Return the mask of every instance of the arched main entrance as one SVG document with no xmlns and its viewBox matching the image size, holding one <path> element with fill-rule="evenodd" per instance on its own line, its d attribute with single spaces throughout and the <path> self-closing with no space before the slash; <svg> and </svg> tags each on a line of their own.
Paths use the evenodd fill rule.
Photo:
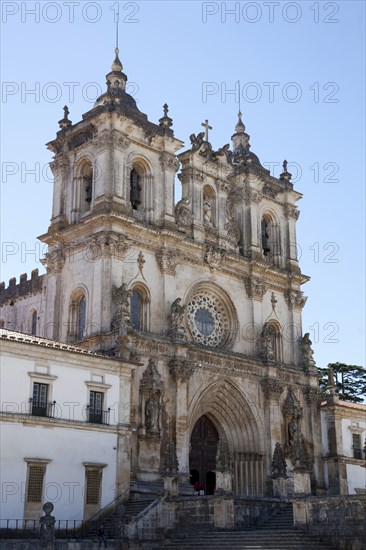
<svg viewBox="0 0 366 550">
<path fill-rule="evenodd" d="M 260 413 L 256 407 L 255 403 L 249 403 L 240 388 L 232 380 L 220 379 L 204 387 L 201 391 L 197 390 L 196 399 L 192 401 L 188 417 L 190 425 L 194 427 L 191 433 L 191 444 L 189 468 L 191 473 L 191 480 L 199 480 L 202 484 L 206 484 L 206 473 L 216 471 L 216 452 L 219 433 L 227 445 L 231 466 L 232 484 L 233 493 L 238 497 L 255 496 L 263 496 L 265 488 L 265 472 L 264 431 Z"/>
<path fill-rule="evenodd" d="M 216 481 L 215 469 L 216 463 L 216 454 L 219 437 L 217 430 L 213 424 L 206 415 L 203 415 L 196 423 L 192 432 L 189 460 L 190 473 L 191 475 L 190 481 L 193 486 L 197 482 L 203 485 L 205 490 L 205 494 L 213 494 L 215 489 Z"/>
</svg>

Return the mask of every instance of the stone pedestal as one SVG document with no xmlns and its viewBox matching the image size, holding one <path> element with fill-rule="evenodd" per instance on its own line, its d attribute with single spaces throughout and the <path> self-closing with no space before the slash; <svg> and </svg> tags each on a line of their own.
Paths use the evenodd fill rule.
<svg viewBox="0 0 366 550">
<path fill-rule="evenodd" d="M 295 495 L 311 495 L 311 487 L 310 476 L 309 472 L 299 471 L 293 470 L 294 487 L 294 491 Z"/>
<path fill-rule="evenodd" d="M 227 493 L 232 491 L 232 474 L 230 471 L 226 471 L 222 472 L 220 471 L 216 471 L 216 493 Z"/>
<path fill-rule="evenodd" d="M 178 476 L 164 476 L 164 490 L 168 496 L 177 496 L 178 494 Z"/>
<path fill-rule="evenodd" d="M 288 482 L 287 478 L 283 477 L 280 477 L 273 479 L 273 496 L 276 497 L 288 497 Z"/>
<path fill-rule="evenodd" d="M 214 501 L 214 528 L 223 528 L 228 529 L 234 527 L 234 502 L 232 498 L 216 498 Z"/>
</svg>

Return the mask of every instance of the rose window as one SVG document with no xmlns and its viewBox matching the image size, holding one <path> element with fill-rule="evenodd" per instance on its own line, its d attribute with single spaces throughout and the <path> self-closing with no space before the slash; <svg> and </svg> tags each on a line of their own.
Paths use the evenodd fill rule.
<svg viewBox="0 0 366 550">
<path fill-rule="evenodd" d="M 228 322 L 224 310 L 220 301 L 216 296 L 201 293 L 193 296 L 186 308 L 188 324 L 193 340 L 200 344 L 213 347 L 221 347 L 225 342 L 227 335 Z"/>
</svg>

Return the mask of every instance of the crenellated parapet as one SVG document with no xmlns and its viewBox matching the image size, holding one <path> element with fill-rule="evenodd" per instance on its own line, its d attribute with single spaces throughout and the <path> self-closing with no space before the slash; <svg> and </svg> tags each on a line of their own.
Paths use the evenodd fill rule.
<svg viewBox="0 0 366 550">
<path fill-rule="evenodd" d="M 27 273 L 20 275 L 19 282 L 17 285 L 16 281 L 16 277 L 9 279 L 9 286 L 5 288 L 5 282 L 0 283 L 0 305 L 4 304 L 8 301 L 35 294 L 40 293 L 42 290 L 43 285 L 44 275 L 39 275 L 39 271 L 40 270 L 36 269 L 31 272 L 31 277 L 28 279 Z"/>
</svg>

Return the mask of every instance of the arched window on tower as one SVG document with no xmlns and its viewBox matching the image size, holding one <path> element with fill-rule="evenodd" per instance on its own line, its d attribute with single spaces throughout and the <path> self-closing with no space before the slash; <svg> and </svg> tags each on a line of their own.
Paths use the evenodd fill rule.
<svg viewBox="0 0 366 550">
<path fill-rule="evenodd" d="M 73 293 L 70 303 L 69 310 L 69 325 L 68 338 L 70 342 L 79 341 L 86 337 L 86 299 L 83 291 L 79 290 Z"/>
<path fill-rule="evenodd" d="M 71 219 L 72 223 L 78 223 L 80 219 L 80 216 L 84 214 L 90 210 L 93 200 L 94 188 L 94 179 L 92 163 L 89 158 L 83 158 L 78 164 L 75 171 L 75 176 L 73 184 Z"/>
<path fill-rule="evenodd" d="M 149 305 L 150 301 L 148 293 L 146 289 L 143 285 L 139 285 L 133 288 L 130 300 L 130 306 L 131 322 L 133 329 L 141 331 L 148 331 L 149 311 Z"/>
<path fill-rule="evenodd" d="M 274 359 L 278 362 L 283 362 L 282 340 L 280 328 L 277 322 L 273 321 L 269 321 L 269 325 L 271 329 L 272 339 L 272 348 L 274 356 Z"/>
<path fill-rule="evenodd" d="M 91 166 L 89 163 L 84 166 L 83 170 L 82 179 L 82 207 L 81 209 L 83 213 L 90 209 L 91 204 L 93 196 L 93 171 Z"/>
<path fill-rule="evenodd" d="M 31 315 L 31 333 L 32 335 L 36 335 L 37 333 L 37 311 L 35 310 L 34 309 Z"/>
<path fill-rule="evenodd" d="M 276 265 L 280 265 L 281 257 L 281 244 L 279 223 L 277 221 L 274 216 L 269 213 L 265 213 L 261 220 L 261 241 L 262 253 L 265 259 L 270 263 Z"/>
<path fill-rule="evenodd" d="M 84 295 L 79 301 L 78 308 L 79 309 L 78 314 L 78 325 L 77 329 L 78 329 L 77 337 L 78 341 L 83 339 L 85 335 L 86 321 L 86 300 Z"/>
<path fill-rule="evenodd" d="M 269 246 L 269 235 L 268 231 L 269 229 L 268 225 L 269 225 L 267 220 L 265 219 L 267 218 L 262 218 L 261 225 L 261 229 L 262 247 L 262 251 L 264 256 L 268 256 L 271 251 L 270 247 Z"/>
<path fill-rule="evenodd" d="M 141 194 L 142 188 L 141 183 L 141 179 L 139 174 L 135 168 L 132 168 L 130 175 L 130 201 L 133 209 L 136 211 L 141 204 L 142 199 Z"/>
</svg>

